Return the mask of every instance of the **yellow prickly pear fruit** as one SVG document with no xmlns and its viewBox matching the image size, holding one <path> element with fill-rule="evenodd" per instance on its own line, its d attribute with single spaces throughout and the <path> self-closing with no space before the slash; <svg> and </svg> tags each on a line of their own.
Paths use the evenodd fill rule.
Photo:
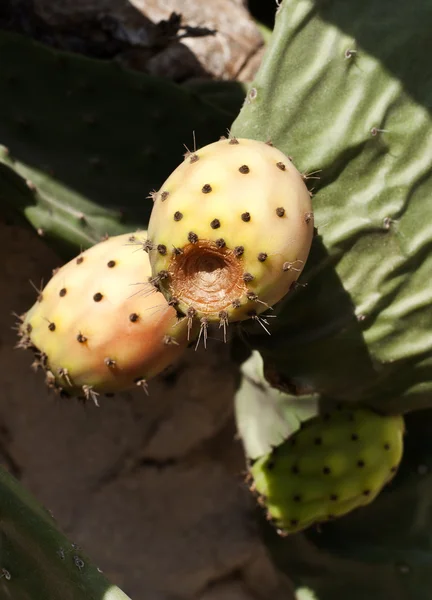
<svg viewBox="0 0 432 600">
<path fill-rule="evenodd" d="M 47 385 L 65 395 L 78 395 L 96 400 L 98 393 L 120 391 L 140 384 L 146 391 L 146 381 L 156 375 L 179 357 L 187 346 L 187 323 L 179 321 L 175 310 L 149 281 L 151 271 L 147 253 L 142 250 L 146 234 L 126 234 L 110 238 L 93 246 L 59 269 L 39 295 L 37 301 L 22 319 L 19 329 L 21 339 L 18 346 L 31 349 L 35 354 L 34 366 L 45 369 Z"/>
<path fill-rule="evenodd" d="M 299 276 L 307 259 L 313 236 L 314 224 L 310 194 L 301 175 L 285 155 L 271 145 L 256 140 L 231 138 L 221 140 L 186 155 L 184 162 L 172 173 L 158 192 L 153 194 L 154 204 L 148 231 L 148 247 L 153 276 L 166 298 L 191 320 L 195 319 L 204 323 L 218 322 L 226 328 L 227 322 L 253 318 L 280 300 L 291 288 Z"/>
</svg>

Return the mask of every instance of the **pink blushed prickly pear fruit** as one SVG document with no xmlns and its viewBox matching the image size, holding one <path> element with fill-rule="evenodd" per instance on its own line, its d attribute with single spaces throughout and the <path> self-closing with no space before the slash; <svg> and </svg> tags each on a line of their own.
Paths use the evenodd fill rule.
<svg viewBox="0 0 432 600">
<path fill-rule="evenodd" d="M 222 325 L 256 316 L 285 296 L 300 275 L 308 256 L 313 236 L 314 225 L 311 198 L 302 176 L 283 153 L 269 144 L 252 139 L 224 139 L 187 154 L 184 161 L 169 177 L 158 192 L 153 194 L 154 204 L 148 231 L 148 247 L 153 277 L 168 300 L 191 321 L 218 322 Z"/>
<path fill-rule="evenodd" d="M 107 239 L 87 250 L 58 270 L 39 295 L 37 301 L 24 317 L 19 328 L 21 339 L 18 346 L 31 348 L 37 357 L 33 366 L 45 369 L 47 385 L 65 395 L 78 395 L 95 400 L 100 392 L 112 392 L 140 385 L 146 390 L 146 381 L 160 372 L 178 358 L 187 346 L 187 325 L 185 320 L 179 321 L 175 310 L 148 280 L 151 274 L 148 256 L 142 249 L 146 234 L 126 234 Z"/>
</svg>

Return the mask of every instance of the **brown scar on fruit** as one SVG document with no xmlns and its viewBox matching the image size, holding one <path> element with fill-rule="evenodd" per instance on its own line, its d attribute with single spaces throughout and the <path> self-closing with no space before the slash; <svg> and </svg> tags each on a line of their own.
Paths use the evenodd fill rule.
<svg viewBox="0 0 432 600">
<path fill-rule="evenodd" d="M 171 296 L 182 299 L 184 303 L 198 311 L 201 315 L 218 313 L 229 308 L 232 302 L 247 291 L 246 284 L 243 278 L 243 268 L 241 261 L 237 260 L 239 253 L 213 242 L 206 240 L 201 240 L 184 247 L 182 256 L 173 256 L 169 267 L 170 279 L 169 287 Z"/>
</svg>

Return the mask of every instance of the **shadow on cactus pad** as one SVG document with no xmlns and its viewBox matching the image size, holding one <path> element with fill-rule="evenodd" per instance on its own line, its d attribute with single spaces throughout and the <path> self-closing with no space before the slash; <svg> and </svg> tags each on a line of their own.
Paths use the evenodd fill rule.
<svg viewBox="0 0 432 600">
<path fill-rule="evenodd" d="M 432 17 L 432 4 L 427 0 L 373 2 L 369 0 L 339 1 L 283 0 L 278 10 L 273 37 L 243 107 L 231 130 L 233 135 L 271 141 L 293 159 L 295 166 L 311 176 L 315 223 L 322 238 L 311 255 L 299 282 L 307 285 L 286 298 L 273 324 L 271 337 L 260 331 L 248 340 L 263 356 L 266 374 L 287 392 L 302 396 L 311 393 L 347 402 L 360 400 L 380 410 L 403 412 L 432 406 L 432 288 L 429 281 L 432 270 L 432 202 L 432 78 L 428 60 L 432 47 L 429 25 Z"/>
<path fill-rule="evenodd" d="M 197 144 L 201 146 L 217 139 L 224 134 L 238 111 L 244 98 L 242 84 L 225 82 L 219 91 L 219 82 L 210 82 L 205 86 L 192 88 L 124 69 L 118 63 L 95 60 L 50 49 L 24 37 L 0 31 L 0 94 L 2 106 L 0 117 L 0 205 L 2 212 L 14 216 L 21 213 L 37 231 L 61 250 L 66 259 L 81 249 L 93 245 L 105 234 L 120 234 L 139 228 L 146 228 L 152 205 L 149 193 L 160 185 L 183 158 L 184 144 L 193 147 L 195 134 Z"/>
</svg>

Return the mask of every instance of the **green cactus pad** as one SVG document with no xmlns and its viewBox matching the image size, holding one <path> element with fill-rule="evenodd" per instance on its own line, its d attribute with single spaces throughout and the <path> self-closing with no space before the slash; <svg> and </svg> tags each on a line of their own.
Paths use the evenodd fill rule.
<svg viewBox="0 0 432 600">
<path fill-rule="evenodd" d="M 113 392 L 139 385 L 146 389 L 146 382 L 176 360 L 184 351 L 188 344 L 186 323 L 178 320 L 176 312 L 148 280 L 151 272 L 148 255 L 143 249 L 146 232 L 117 236 L 99 243 L 84 252 L 57 271 L 44 289 L 40 290 L 35 304 L 22 319 L 19 347 L 31 349 L 36 354 L 34 366 L 45 371 L 47 385 L 63 395 L 78 395 L 95 400 L 100 392 Z"/>
<path fill-rule="evenodd" d="M 313 217 L 309 192 L 300 174 L 285 155 L 271 145 L 242 138 L 231 138 L 218 141 L 187 155 L 184 161 L 170 176 L 154 196 L 155 203 L 148 230 L 153 278 L 164 274 L 159 286 L 169 301 L 175 299 L 178 310 L 187 316 L 192 311 L 195 318 L 223 322 L 238 321 L 262 313 L 283 297 L 294 285 L 306 262 L 313 236 Z"/>
<path fill-rule="evenodd" d="M 252 488 L 259 496 L 259 501 L 267 507 L 269 517 L 283 533 L 291 533 L 307 528 L 312 524 L 335 518 L 370 503 L 393 477 L 402 458 L 404 423 L 402 416 L 383 416 L 366 409 L 345 410 L 341 409 L 304 422 L 302 428 L 265 456 L 253 463 L 250 470 L 253 480 Z"/>
<path fill-rule="evenodd" d="M 5 600 L 131 600 L 120 589 L 110 583 L 103 574 L 88 558 L 77 545 L 73 544 L 57 527 L 55 522 L 46 509 L 42 506 L 8 473 L 0 467 L 0 599 Z"/>
<path fill-rule="evenodd" d="M 3 211 L 22 216 L 67 258 L 99 241 L 104 234 L 116 235 L 147 226 L 152 205 L 151 200 L 146 198 L 151 190 L 160 185 L 181 158 L 185 144 L 191 143 L 194 135 L 200 144 L 210 143 L 223 133 L 237 113 L 244 95 L 242 85 L 235 82 L 209 82 L 205 89 L 183 87 L 163 79 L 124 69 L 118 63 L 91 59 L 76 55 L 52 50 L 28 38 L 0 31 L 0 204 Z"/>
<path fill-rule="evenodd" d="M 404 2 L 365 0 L 341 1 L 283 0 L 278 12 L 274 34 L 246 102 L 230 133 L 264 141 L 270 138 L 276 146 L 291 157 L 302 172 L 312 173 L 310 185 L 315 188 L 312 199 L 319 236 L 314 240 L 308 262 L 298 283 L 305 284 L 284 300 L 277 319 L 273 319 L 270 338 L 258 330 L 247 338 L 262 353 L 268 378 L 290 393 L 302 395 L 304 391 L 349 402 L 363 401 L 381 410 L 406 411 L 432 405 L 432 251 L 432 80 L 429 62 L 432 51 L 432 3 L 427 0 Z"/>
</svg>

